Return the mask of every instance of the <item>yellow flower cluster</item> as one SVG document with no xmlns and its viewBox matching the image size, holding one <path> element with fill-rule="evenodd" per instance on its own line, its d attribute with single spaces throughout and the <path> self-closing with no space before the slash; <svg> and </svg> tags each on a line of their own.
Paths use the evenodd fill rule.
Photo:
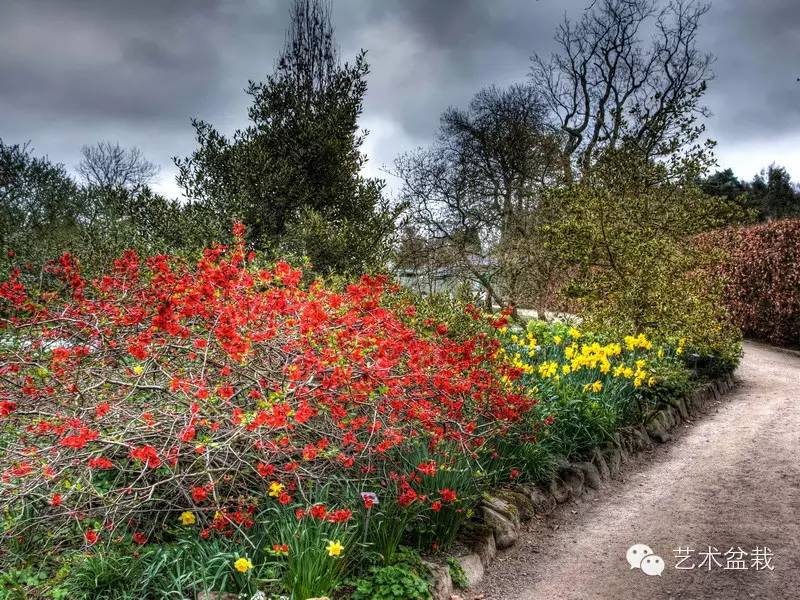
<svg viewBox="0 0 800 600">
<path fill-rule="evenodd" d="M 234 567 L 237 571 L 241 573 L 245 573 L 250 570 L 253 566 L 252 562 L 246 558 L 238 558 L 234 563 Z"/>
<path fill-rule="evenodd" d="M 654 344 L 643 334 L 625 337 L 622 344 L 614 342 L 603 345 L 598 342 L 584 343 L 577 342 L 583 336 L 578 329 L 572 327 L 567 330 L 566 336 L 553 335 L 552 340 L 556 347 L 541 348 L 535 336 L 531 331 L 527 331 L 525 337 L 515 334 L 510 336 L 513 347 L 506 350 L 500 349 L 497 353 L 526 375 L 536 375 L 543 379 L 551 379 L 556 382 L 571 374 L 577 374 L 584 370 L 598 370 L 601 374 L 610 378 L 623 378 L 633 382 L 634 387 L 651 386 L 657 382 L 648 367 L 647 360 L 640 358 L 632 364 L 630 354 L 639 351 L 650 351 Z M 603 381 L 597 380 L 584 386 L 584 391 L 592 391 L 598 394 L 603 388 Z M 563 363 L 559 357 L 552 356 L 553 349 L 559 355 L 563 352 Z M 537 354 L 546 360 L 537 364 Z"/>
<path fill-rule="evenodd" d="M 652 347 L 652 342 L 649 341 L 644 334 L 640 334 L 637 336 L 625 336 L 624 340 L 627 350 L 632 351 L 637 349 L 650 350 Z"/>
</svg>

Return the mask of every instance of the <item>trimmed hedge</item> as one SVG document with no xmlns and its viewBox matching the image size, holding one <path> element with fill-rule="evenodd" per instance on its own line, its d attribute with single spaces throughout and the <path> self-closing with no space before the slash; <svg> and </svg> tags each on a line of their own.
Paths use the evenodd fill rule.
<svg viewBox="0 0 800 600">
<path fill-rule="evenodd" d="M 725 290 L 725 301 L 730 315 L 746 336 L 781 345 L 800 346 L 800 219 L 784 219 L 748 227 L 732 228 L 712 231 L 699 236 L 699 243 L 710 250 L 722 250 L 726 256 L 716 269 L 718 275 L 724 278 Z"/>
</svg>

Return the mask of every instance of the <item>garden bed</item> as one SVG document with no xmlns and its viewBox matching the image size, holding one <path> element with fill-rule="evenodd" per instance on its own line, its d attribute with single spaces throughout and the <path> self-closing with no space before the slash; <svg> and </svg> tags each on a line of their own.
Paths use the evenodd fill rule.
<svg viewBox="0 0 800 600">
<path fill-rule="evenodd" d="M 472 305 L 456 306 L 411 298 L 383 277 L 366 277 L 346 286 L 328 285 L 285 263 L 267 264 L 245 249 L 239 228 L 234 246 L 209 248 L 195 264 L 162 255 L 144 259 L 127 252 L 105 277 L 87 282 L 69 255 L 49 267 L 42 285 L 16 270 L 0 287 L 0 378 L 0 502 L 3 506 L 0 599 L 31 593 L 43 598 L 130 599 L 266 593 L 304 599 L 328 594 L 365 600 L 400 591 L 403 598 L 427 598 L 448 572 L 469 586 L 494 552 L 513 543 L 520 521 L 616 471 L 629 431 L 640 440 L 665 439 L 677 417 L 697 408 L 685 395 L 700 374 L 691 372 L 691 349 L 681 340 L 650 340 L 644 335 L 590 334 L 563 323 L 530 322 L 524 329 L 510 326 L 507 314 L 483 314 Z M 459 546 L 458 534 L 476 550 L 443 567 L 434 562 Z"/>
</svg>

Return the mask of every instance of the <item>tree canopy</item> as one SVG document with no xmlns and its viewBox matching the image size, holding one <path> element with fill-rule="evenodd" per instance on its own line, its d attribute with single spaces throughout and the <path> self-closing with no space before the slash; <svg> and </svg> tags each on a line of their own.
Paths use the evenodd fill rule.
<svg viewBox="0 0 800 600">
<path fill-rule="evenodd" d="M 368 66 L 363 50 L 352 63 L 341 63 L 335 46 L 329 8 L 318 0 L 299 0 L 294 3 L 286 45 L 273 73 L 262 82 L 250 82 L 247 91 L 252 101 L 248 114 L 250 125 L 228 138 L 204 121 L 193 121 L 199 146 L 191 156 L 177 161 L 179 182 L 188 198 L 217 212 L 222 228 L 240 217 L 248 227 L 249 241 L 260 248 L 276 247 L 309 257 L 313 265 L 322 272 L 358 272 L 380 264 L 388 250 L 387 239 L 393 228 L 393 216 L 382 197 L 383 181 L 364 177 L 361 172 L 366 159 L 361 149 L 366 133 L 360 130 L 357 121 L 362 112 Z"/>
</svg>

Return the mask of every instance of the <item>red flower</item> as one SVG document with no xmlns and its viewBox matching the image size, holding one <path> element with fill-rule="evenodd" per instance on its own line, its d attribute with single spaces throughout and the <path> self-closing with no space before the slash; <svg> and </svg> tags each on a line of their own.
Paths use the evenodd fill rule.
<svg viewBox="0 0 800 600">
<path fill-rule="evenodd" d="M 81 426 L 78 434 L 67 436 L 61 439 L 60 444 L 62 446 L 77 449 L 82 449 L 91 441 L 98 439 L 99 433 L 88 429 L 88 428 Z"/>
<path fill-rule="evenodd" d="M 242 238 L 246 232 L 246 228 L 244 224 L 240 222 L 236 222 L 233 226 L 233 233 L 234 237 L 238 238 Z"/>
<path fill-rule="evenodd" d="M 309 461 L 314 460 L 317 455 L 317 448 L 310 444 L 305 446 L 302 454 L 304 460 Z"/>
<path fill-rule="evenodd" d="M 291 501 L 291 496 L 286 492 L 282 492 L 278 498 L 278 502 L 283 505 L 288 505 Z"/>
<path fill-rule="evenodd" d="M 352 516 L 352 511 L 348 509 L 337 509 L 328 515 L 327 520 L 332 523 L 343 523 L 348 521 Z"/>
<path fill-rule="evenodd" d="M 327 508 L 322 504 L 318 504 L 311 507 L 310 511 L 310 515 L 316 519 L 321 520 L 325 519 L 327 512 Z"/>
<path fill-rule="evenodd" d="M 147 536 L 143 533 L 139 531 L 136 531 L 133 535 L 133 540 L 136 544 L 141 545 L 142 545 L 146 544 L 148 540 Z"/>
<path fill-rule="evenodd" d="M 436 465 L 435 461 L 430 461 L 426 463 L 421 463 L 417 466 L 417 470 L 427 476 L 434 476 L 436 473 Z"/>
<path fill-rule="evenodd" d="M 262 463 L 258 463 L 257 468 L 256 466 L 258 472 L 260 476 L 265 478 L 270 476 L 274 474 L 275 469 L 273 465 Z"/>
<path fill-rule="evenodd" d="M 7 401 L 3 400 L 5 401 L 0 401 L 0 417 L 6 417 L 16 410 L 17 406 L 15 402 L 11 401 Z"/>
<path fill-rule="evenodd" d="M 457 496 L 456 492 L 448 488 L 444 488 L 440 490 L 440 496 L 443 502 L 448 503 L 454 502 L 457 500 Z"/>
<path fill-rule="evenodd" d="M 306 515 L 306 514 L 305 510 L 301 508 L 297 508 L 296 510 L 295 508 L 295 516 L 297 520 L 302 520 Z"/>
<path fill-rule="evenodd" d="M 283 554 L 287 554 L 289 550 L 289 548 L 287 544 L 273 544 L 272 548 L 275 553 Z"/>
<path fill-rule="evenodd" d="M 417 493 L 413 489 L 409 487 L 398 497 L 398 503 L 402 506 L 408 506 L 414 502 L 418 498 Z"/>
<path fill-rule="evenodd" d="M 99 535 L 94 529 L 90 529 L 85 532 L 84 537 L 87 544 L 92 545 L 96 544 L 99 539 Z"/>
<path fill-rule="evenodd" d="M 434 512 L 438 512 L 440 511 L 442 507 L 442 503 L 438 500 L 431 503 L 431 508 Z"/>
<path fill-rule="evenodd" d="M 520 473 L 519 469 L 513 468 L 510 471 L 510 479 L 515 479 L 519 477 Z"/>
<path fill-rule="evenodd" d="M 190 425 L 185 428 L 181 433 L 180 438 L 183 443 L 189 443 L 195 438 L 196 434 L 196 430 L 194 426 L 190 424 Z"/>
<path fill-rule="evenodd" d="M 50 506 L 55 507 L 59 507 L 62 503 L 62 495 L 58 493 L 55 493 L 51 498 L 50 502 Z"/>
<path fill-rule="evenodd" d="M 111 460 L 107 458 L 101 456 L 99 457 L 93 457 L 88 460 L 88 464 L 89 468 L 95 469 L 106 470 L 113 468 L 113 464 Z"/>
<path fill-rule="evenodd" d="M 10 468 L 10 474 L 15 477 L 23 477 L 29 474 L 34 470 L 30 463 L 25 461 L 14 467 Z"/>
<path fill-rule="evenodd" d="M 140 447 L 132 449 L 130 453 L 131 458 L 135 460 L 144 462 L 147 468 L 151 468 L 154 469 L 160 467 L 161 461 L 156 450 L 151 446 L 145 445 Z"/>
<path fill-rule="evenodd" d="M 110 406 L 108 402 L 104 402 L 97 405 L 95 409 L 96 414 L 96 418 L 100 419 L 109 412 Z"/>
<path fill-rule="evenodd" d="M 193 487 L 191 491 L 191 496 L 195 503 L 201 503 L 205 501 L 208 497 L 209 491 L 204 487 Z"/>
<path fill-rule="evenodd" d="M 221 398 L 225 399 L 229 399 L 234 395 L 235 391 L 231 385 L 226 383 L 217 389 L 217 393 Z"/>
</svg>

